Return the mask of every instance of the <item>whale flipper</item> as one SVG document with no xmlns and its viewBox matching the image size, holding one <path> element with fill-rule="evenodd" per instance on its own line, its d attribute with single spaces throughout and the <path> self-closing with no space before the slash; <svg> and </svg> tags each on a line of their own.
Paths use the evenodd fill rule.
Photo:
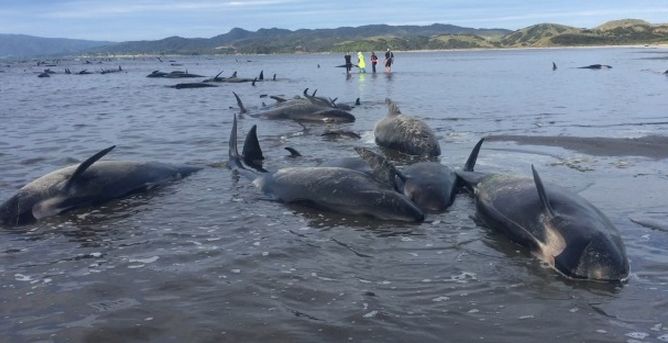
<svg viewBox="0 0 668 343">
<path fill-rule="evenodd" d="M 270 98 L 275 100 L 276 101 L 280 103 L 280 102 L 284 102 L 288 101 L 286 99 L 279 96 L 273 95 L 269 96 Z"/>
<path fill-rule="evenodd" d="M 64 190 L 67 191 L 72 187 L 86 170 L 93 164 L 112 150 L 117 146 L 114 145 L 105 149 L 104 149 L 90 157 L 79 165 L 74 172 L 69 178 L 64 186 Z"/>
<path fill-rule="evenodd" d="M 289 157 L 293 158 L 302 156 L 296 149 L 289 147 L 285 147 L 285 151 L 286 149 L 291 155 Z"/>
</svg>

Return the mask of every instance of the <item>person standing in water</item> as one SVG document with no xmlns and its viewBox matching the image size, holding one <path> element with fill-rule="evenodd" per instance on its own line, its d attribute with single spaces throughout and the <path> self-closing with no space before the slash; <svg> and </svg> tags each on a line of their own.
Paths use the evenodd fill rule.
<svg viewBox="0 0 668 343">
<path fill-rule="evenodd" d="M 358 52 L 357 56 L 358 58 L 358 67 L 360 71 L 360 73 L 366 73 L 366 71 L 365 69 L 366 65 L 365 58 L 362 52 Z"/>
<path fill-rule="evenodd" d="M 372 72 L 375 73 L 376 73 L 376 66 L 378 62 L 378 58 L 376 54 L 372 50 L 370 58 L 372 66 Z"/>
<path fill-rule="evenodd" d="M 346 72 L 348 74 L 350 74 L 352 66 L 351 59 L 351 54 L 348 52 L 344 55 Z"/>
<path fill-rule="evenodd" d="M 394 56 L 390 49 L 388 47 L 387 50 L 385 54 L 385 72 L 390 73 L 392 72 L 391 67 L 393 63 Z"/>
</svg>

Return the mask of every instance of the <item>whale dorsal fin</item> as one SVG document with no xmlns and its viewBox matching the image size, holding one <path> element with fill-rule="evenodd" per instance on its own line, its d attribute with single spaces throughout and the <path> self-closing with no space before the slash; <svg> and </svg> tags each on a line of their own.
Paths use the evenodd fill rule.
<svg viewBox="0 0 668 343">
<path fill-rule="evenodd" d="M 355 101 L 355 106 L 360 106 L 360 98 L 358 97 Z"/>
<path fill-rule="evenodd" d="M 295 157 L 299 157 L 302 156 L 296 149 L 289 147 L 285 147 L 285 151 L 286 149 L 292 155 L 288 156 L 293 158 Z"/>
<path fill-rule="evenodd" d="M 229 140 L 229 144 L 228 155 L 230 166 L 238 167 L 243 169 L 240 158 L 237 145 L 237 117 L 235 113 L 233 116 L 233 122 Z"/>
<path fill-rule="evenodd" d="M 309 97 L 308 92 L 309 88 L 306 88 L 303 92 L 304 96 L 308 98 Z"/>
<path fill-rule="evenodd" d="M 248 113 L 242 102 L 239 96 L 234 92 L 233 93 L 236 99 L 238 105 L 240 109 L 240 114 Z M 236 120 L 236 117 L 235 118 Z"/>
<path fill-rule="evenodd" d="M 367 148 L 359 147 L 355 147 L 354 149 L 362 159 L 366 161 L 372 169 L 373 178 L 382 183 L 389 186 L 393 189 L 397 190 L 397 176 L 405 184 L 406 177 L 396 169 L 397 168 L 384 157 L 374 152 Z"/>
<path fill-rule="evenodd" d="M 456 172 L 460 184 L 471 190 L 487 176 L 487 174 L 475 172 L 474 169 L 478 156 L 481 147 L 485 139 L 486 138 L 481 138 L 478 142 L 474 147 L 471 152 L 462 170 Z"/>
<path fill-rule="evenodd" d="M 272 79 L 274 81 L 276 81 L 276 73 L 274 73 Z"/>
<path fill-rule="evenodd" d="M 236 78 L 237 76 L 237 71 L 234 71 L 231 77 L 232 78 Z"/>
<path fill-rule="evenodd" d="M 474 167 L 476 163 L 480 149 L 485 139 L 486 138 L 481 138 L 472 150 L 464 166 L 463 170 L 465 171 L 472 172 L 474 171 Z"/>
<path fill-rule="evenodd" d="M 108 153 L 115 148 L 115 145 L 107 148 L 100 151 L 87 159 L 78 166 L 74 172 L 69 178 L 66 183 L 64 187 L 66 191 L 70 189 L 77 181 L 86 170 L 97 161 Z"/>
<path fill-rule="evenodd" d="M 391 99 L 387 98 L 386 98 L 385 102 L 388 106 L 388 116 L 393 116 L 401 114 L 401 112 L 398 107 Z"/>
<path fill-rule="evenodd" d="M 260 145 L 257 136 L 257 126 L 253 125 L 246 137 L 243 148 L 242 154 L 244 161 L 247 165 L 259 170 L 262 169 L 262 162 L 264 159 Z"/>
<path fill-rule="evenodd" d="M 259 75 L 258 80 L 264 80 L 263 70 L 262 70 Z"/>
<path fill-rule="evenodd" d="M 315 97 L 318 90 L 319 89 L 315 89 L 312 94 L 311 97 Z"/>
<path fill-rule="evenodd" d="M 550 217 L 554 217 L 554 211 L 551 205 L 548 197 L 545 190 L 544 186 L 540 177 L 533 165 L 531 166 L 534 180 L 543 209 Z"/>
</svg>

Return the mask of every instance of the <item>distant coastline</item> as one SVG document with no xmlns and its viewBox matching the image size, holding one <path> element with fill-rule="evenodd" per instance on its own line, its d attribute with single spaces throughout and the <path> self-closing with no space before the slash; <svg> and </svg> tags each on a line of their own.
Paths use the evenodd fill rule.
<svg viewBox="0 0 668 343">
<path fill-rule="evenodd" d="M 0 35 L 0 56 L 29 57 L 40 56 L 39 47 L 69 44 L 71 49 L 60 51 L 61 55 L 78 55 L 94 57 L 128 56 L 209 55 L 289 54 L 336 53 L 351 51 L 383 51 L 387 48 L 397 51 L 444 51 L 514 49 L 644 47 L 668 47 L 668 24 L 653 24 L 637 19 L 621 19 L 607 22 L 590 29 L 547 23 L 537 24 L 518 30 L 469 28 L 445 24 L 435 24 L 424 26 L 369 25 L 356 27 L 342 27 L 334 29 L 303 29 L 295 31 L 275 28 L 250 31 L 236 28 L 224 34 L 209 38 L 195 38 L 171 37 L 150 41 L 133 41 L 117 43 L 63 40 L 56 41 L 52 39 L 17 35 Z M 54 56 L 59 54 L 51 49 L 40 55 Z M 11 44 L 5 44 L 4 40 L 11 40 Z"/>
<path fill-rule="evenodd" d="M 449 49 L 432 49 L 410 50 L 392 50 L 396 53 L 421 53 L 444 52 L 460 52 L 483 51 L 510 51 L 533 50 L 552 50 L 575 49 L 668 49 L 668 43 L 663 44 L 652 44 L 648 45 L 644 44 L 614 45 L 573 46 L 543 47 L 519 47 L 497 48 L 471 48 Z M 203 54 L 198 56 L 258 56 L 281 55 L 336 55 L 340 52 L 332 51 L 325 51 L 321 52 L 301 52 L 266 54 L 248 53 L 226 54 Z M 191 54 L 120 54 L 116 55 L 106 55 L 103 57 L 114 58 L 140 58 L 173 57 L 194 56 Z M 95 54 L 91 55 L 83 54 L 75 57 L 84 58 L 91 58 L 89 59 L 99 58 L 100 56 Z"/>
</svg>

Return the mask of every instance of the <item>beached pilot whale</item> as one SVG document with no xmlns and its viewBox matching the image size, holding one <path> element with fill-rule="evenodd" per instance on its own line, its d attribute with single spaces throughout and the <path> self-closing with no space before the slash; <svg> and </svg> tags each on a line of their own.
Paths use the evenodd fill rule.
<svg viewBox="0 0 668 343">
<path fill-rule="evenodd" d="M 606 216 L 592 204 L 578 195 L 558 186 L 542 182 L 536 170 L 532 165 L 533 178 L 504 175 L 489 175 L 473 172 L 474 166 L 483 140 L 480 140 L 472 152 L 463 171 L 458 173 L 467 186 L 474 189 L 478 216 L 486 226 L 502 233 L 515 242 L 530 249 L 533 254 L 559 272 L 569 278 L 602 281 L 623 281 L 628 278 L 629 266 L 624 245 L 618 231 Z"/>
<path fill-rule="evenodd" d="M 424 220 L 424 213 L 405 196 L 389 188 L 383 183 L 375 179 L 369 174 L 347 168 L 333 167 L 289 167 L 273 172 L 258 175 L 252 174 L 253 182 L 259 190 L 284 203 L 294 203 L 344 214 L 357 215 L 365 215 L 384 220 L 391 220 L 411 222 L 420 222 Z M 237 148 L 236 114 L 230 136 L 229 156 L 230 160 L 228 164 L 231 168 L 246 172 L 251 171 L 244 168 L 245 163 Z"/>
<path fill-rule="evenodd" d="M 578 67 L 578 69 L 612 69 L 612 66 L 608 65 L 596 64 L 586 66 Z"/>
<path fill-rule="evenodd" d="M 419 207 L 425 213 L 437 213 L 445 211 L 454 201 L 457 192 L 458 180 L 456 173 L 449 168 L 437 162 L 420 162 L 397 169 L 384 157 L 366 148 L 357 147 L 356 151 L 363 160 L 367 162 L 373 174 L 379 179 L 386 180 L 390 187 L 405 195 Z M 364 171 L 364 169 L 360 169 L 353 159 L 341 160 L 347 167 Z M 384 175 L 378 175 L 384 173 L 391 173 Z"/>
<path fill-rule="evenodd" d="M 376 123 L 374 131 L 375 141 L 380 147 L 400 152 L 405 154 L 426 157 L 430 158 L 440 156 L 441 150 L 438 141 L 433 131 L 426 123 L 419 119 L 402 114 L 397 106 L 389 99 L 385 99 L 388 106 L 388 113 L 386 117 Z"/>
<path fill-rule="evenodd" d="M 199 82 L 193 82 L 189 83 L 179 83 L 175 85 L 170 86 L 166 86 L 170 88 L 181 89 L 204 88 L 214 87 L 218 87 L 217 86 L 209 83 Z"/>
<path fill-rule="evenodd" d="M 339 109 L 334 105 L 323 101 L 317 97 L 302 98 L 286 100 L 279 102 L 270 108 L 262 110 L 261 112 L 251 114 L 251 116 L 277 120 L 285 119 L 289 119 L 297 121 L 331 123 L 347 123 L 356 121 L 354 115 L 346 111 Z M 239 106 L 241 114 L 248 113 L 239 96 L 233 92 Z"/>
<path fill-rule="evenodd" d="M 180 179 L 200 169 L 196 167 L 183 165 L 174 165 L 156 162 L 120 161 L 98 161 L 116 146 L 112 146 L 97 153 L 78 165 L 69 166 L 52 172 L 37 179 L 24 186 L 13 196 L 0 206 L 0 225 L 5 226 L 15 226 L 29 224 L 43 218 L 53 216 L 71 210 L 79 208 L 98 205 L 111 200 L 120 198 L 156 187 L 175 179 Z"/>
</svg>

